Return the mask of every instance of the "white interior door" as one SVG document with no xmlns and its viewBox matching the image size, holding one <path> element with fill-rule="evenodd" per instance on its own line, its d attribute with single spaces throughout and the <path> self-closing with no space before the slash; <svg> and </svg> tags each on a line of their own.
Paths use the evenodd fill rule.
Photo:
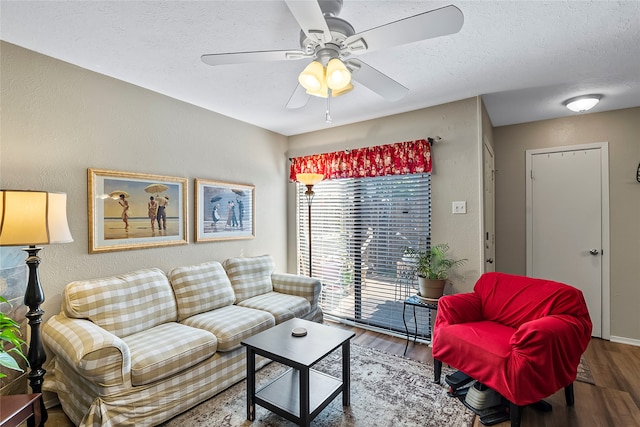
<svg viewBox="0 0 640 427">
<path fill-rule="evenodd" d="M 608 225 L 608 206 L 605 215 L 603 178 L 605 174 L 602 147 L 597 146 L 576 146 L 546 150 L 531 150 L 527 152 L 527 168 L 529 172 L 527 190 L 527 275 L 559 281 L 581 289 L 585 297 L 593 324 L 592 336 L 603 337 L 603 312 L 603 306 L 608 304 L 608 292 L 603 291 L 604 266 L 603 255 L 608 238 L 604 240 L 606 218 Z"/>
<path fill-rule="evenodd" d="M 483 237 L 484 245 L 484 272 L 495 272 L 495 176 L 494 155 L 490 146 L 485 141 L 483 152 L 483 159 L 484 165 L 483 169 L 484 177 L 484 233 Z"/>
</svg>

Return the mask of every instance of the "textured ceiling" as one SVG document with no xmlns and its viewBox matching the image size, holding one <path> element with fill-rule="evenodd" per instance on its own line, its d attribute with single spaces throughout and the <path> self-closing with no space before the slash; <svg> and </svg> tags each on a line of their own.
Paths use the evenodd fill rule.
<svg viewBox="0 0 640 427">
<path fill-rule="evenodd" d="M 0 39 L 68 62 L 285 135 L 292 135 L 418 109 L 482 94 L 494 126 L 572 115 L 561 103 L 568 98 L 592 92 L 605 95 L 593 112 L 640 106 L 640 1 L 375 1 L 345 0 L 339 17 L 348 20 L 358 32 L 453 3 L 464 13 L 464 24 L 460 33 L 363 54 L 361 59 L 410 89 L 406 97 L 393 103 L 360 85 L 350 93 L 331 100 L 332 124 L 325 123 L 326 100 L 312 97 L 305 107 L 293 110 L 284 108 L 297 83 L 297 74 L 307 65 L 307 60 L 211 67 L 200 62 L 201 54 L 241 51 L 298 49 L 300 28 L 283 1 L 0 1 Z"/>
</svg>

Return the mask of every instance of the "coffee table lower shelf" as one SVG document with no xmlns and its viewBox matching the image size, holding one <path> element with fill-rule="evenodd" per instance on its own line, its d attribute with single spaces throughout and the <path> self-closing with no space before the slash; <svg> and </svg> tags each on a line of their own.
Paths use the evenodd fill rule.
<svg viewBox="0 0 640 427">
<path fill-rule="evenodd" d="M 254 402 L 293 422 L 300 423 L 300 371 L 291 368 L 274 380 L 257 391 Z M 336 378 L 310 368 L 309 373 L 309 407 L 310 419 L 314 418 L 336 397 L 343 391 L 343 382 Z"/>
</svg>

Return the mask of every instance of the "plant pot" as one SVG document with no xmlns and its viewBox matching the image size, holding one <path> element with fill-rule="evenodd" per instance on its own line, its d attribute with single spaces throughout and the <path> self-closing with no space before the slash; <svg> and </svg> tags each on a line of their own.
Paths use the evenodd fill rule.
<svg viewBox="0 0 640 427">
<path fill-rule="evenodd" d="M 420 296 L 424 298 L 436 299 L 442 297 L 446 281 L 445 279 L 430 279 L 423 277 L 418 277 L 419 286 L 420 292 Z"/>
</svg>

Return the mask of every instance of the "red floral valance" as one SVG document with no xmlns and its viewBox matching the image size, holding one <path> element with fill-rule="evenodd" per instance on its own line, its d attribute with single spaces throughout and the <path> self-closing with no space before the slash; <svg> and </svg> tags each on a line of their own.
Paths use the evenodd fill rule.
<svg viewBox="0 0 640 427">
<path fill-rule="evenodd" d="M 356 178 L 392 175 L 398 175 L 431 172 L 432 166 L 430 148 L 430 142 L 424 139 L 402 142 L 379 146 L 299 157 L 292 159 L 290 169 L 290 180 L 295 182 L 297 173 L 322 173 L 325 179 Z"/>
</svg>

